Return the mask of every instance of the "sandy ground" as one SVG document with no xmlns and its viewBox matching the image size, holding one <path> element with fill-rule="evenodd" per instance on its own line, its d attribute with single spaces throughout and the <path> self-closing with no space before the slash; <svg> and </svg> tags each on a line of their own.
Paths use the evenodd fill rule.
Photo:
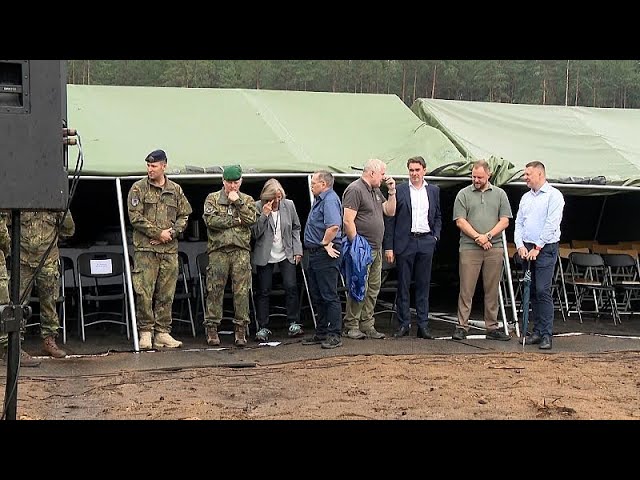
<svg viewBox="0 0 640 480">
<path fill-rule="evenodd" d="M 146 419 L 189 420 L 250 419 L 266 420 L 365 419 L 393 420 L 442 419 L 449 420 L 472 419 L 619 419 L 640 419 L 640 352 L 560 353 L 552 355 L 537 353 L 496 353 L 429 355 L 369 355 L 341 356 L 243 368 L 218 367 L 119 372 L 101 375 L 52 377 L 29 376 L 29 368 L 21 371 L 17 410 L 19 419 Z"/>
</svg>

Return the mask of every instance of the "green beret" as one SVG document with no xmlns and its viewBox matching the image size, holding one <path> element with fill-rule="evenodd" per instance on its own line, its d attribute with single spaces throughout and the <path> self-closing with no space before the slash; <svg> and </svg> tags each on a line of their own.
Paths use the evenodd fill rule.
<svg viewBox="0 0 640 480">
<path fill-rule="evenodd" d="M 242 176 L 242 169 L 240 165 L 230 165 L 224 167 L 223 172 L 223 179 L 229 181 L 235 181 L 239 180 Z"/>
</svg>

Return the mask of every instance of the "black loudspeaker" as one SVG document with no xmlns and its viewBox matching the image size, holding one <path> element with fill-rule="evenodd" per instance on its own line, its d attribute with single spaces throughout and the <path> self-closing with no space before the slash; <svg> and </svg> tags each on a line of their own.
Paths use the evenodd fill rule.
<svg viewBox="0 0 640 480">
<path fill-rule="evenodd" d="M 0 209 L 43 210 L 65 210 L 68 202 L 69 190 L 67 159 L 67 148 L 64 144 L 63 131 L 67 121 L 66 92 L 66 61 L 52 60 L 0 60 Z"/>
</svg>

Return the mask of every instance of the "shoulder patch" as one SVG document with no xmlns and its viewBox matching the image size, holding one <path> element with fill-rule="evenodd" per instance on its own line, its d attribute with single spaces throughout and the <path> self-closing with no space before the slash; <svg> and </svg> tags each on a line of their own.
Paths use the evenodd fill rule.
<svg viewBox="0 0 640 480">
<path fill-rule="evenodd" d="M 131 205 L 134 207 L 136 207 L 139 203 L 140 202 L 138 197 L 135 196 L 131 198 Z"/>
<path fill-rule="evenodd" d="M 206 206 L 205 204 L 205 213 L 209 214 L 213 212 L 213 206 L 211 204 L 207 204 Z"/>
</svg>

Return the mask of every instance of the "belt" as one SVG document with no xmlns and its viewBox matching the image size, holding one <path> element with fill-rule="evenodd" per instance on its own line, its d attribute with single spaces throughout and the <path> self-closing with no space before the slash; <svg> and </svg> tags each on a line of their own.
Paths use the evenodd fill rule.
<svg viewBox="0 0 640 480">
<path fill-rule="evenodd" d="M 431 234 L 431 232 L 411 232 L 410 235 L 412 237 L 421 237 L 426 236 Z"/>
<path fill-rule="evenodd" d="M 324 247 L 322 246 L 318 246 L 316 247 L 307 247 L 307 251 L 310 253 L 315 253 L 319 251 L 324 250 Z"/>
</svg>

